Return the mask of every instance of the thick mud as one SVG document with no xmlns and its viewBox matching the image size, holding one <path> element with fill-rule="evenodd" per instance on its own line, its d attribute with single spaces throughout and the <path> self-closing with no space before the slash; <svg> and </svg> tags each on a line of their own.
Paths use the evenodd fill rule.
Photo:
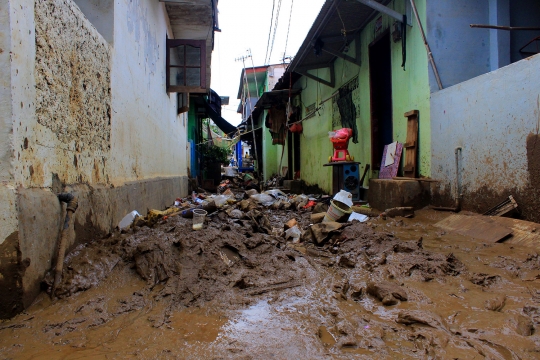
<svg viewBox="0 0 540 360">
<path fill-rule="evenodd" d="M 0 358 L 61 359 L 99 358 L 276 359 L 317 358 L 394 359 L 533 359 L 540 358 L 540 259 L 533 249 L 506 244 L 484 244 L 470 238 L 443 232 L 431 224 L 448 215 L 429 211 L 418 212 L 416 218 L 374 219 L 366 223 L 355 223 L 334 234 L 323 247 L 310 242 L 288 243 L 282 235 L 284 223 L 294 217 L 304 230 L 309 224 L 309 213 L 249 207 L 242 212 L 222 211 L 209 218 L 204 231 L 192 231 L 191 220 L 175 216 L 159 221 L 153 228 L 141 227 L 82 246 L 68 256 L 64 269 L 64 280 L 58 291 L 59 299 L 52 303 L 46 292 L 24 313 L 0 324 Z"/>
</svg>

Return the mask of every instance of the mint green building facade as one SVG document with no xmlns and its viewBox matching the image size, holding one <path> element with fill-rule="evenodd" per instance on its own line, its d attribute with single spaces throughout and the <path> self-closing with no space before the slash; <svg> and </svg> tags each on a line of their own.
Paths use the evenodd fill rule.
<svg viewBox="0 0 540 360">
<path fill-rule="evenodd" d="M 411 110 L 418 110 L 420 114 L 419 127 L 419 140 L 418 171 L 420 176 L 431 176 L 431 164 L 430 92 L 427 55 L 419 28 L 415 22 L 406 27 L 406 60 L 405 71 L 402 67 L 402 41 L 393 42 L 391 33 L 395 19 L 374 11 L 369 15 L 370 19 L 357 33 L 348 45 L 347 53 L 341 53 L 352 57 L 355 53 L 360 58 L 348 59 L 336 56 L 333 62 L 333 77 L 331 67 L 321 66 L 317 68 L 302 70 L 300 79 L 296 81 L 294 87 L 301 89 L 300 101 L 303 109 L 303 133 L 301 137 L 301 178 L 309 185 L 318 185 L 323 191 L 332 192 L 332 176 L 330 167 L 322 167 L 333 153 L 333 148 L 328 135 L 329 131 L 342 128 L 336 102 L 339 90 L 344 86 L 353 87 L 352 96 L 356 111 L 356 124 L 358 132 L 358 143 L 349 142 L 349 152 L 364 170 L 365 164 L 372 164 L 372 108 L 370 70 L 370 48 L 378 41 L 387 40 L 389 49 L 391 78 L 391 115 L 392 139 L 401 143 L 406 142 L 407 130 L 407 120 L 403 114 Z M 314 33 L 315 26 L 330 28 L 333 22 L 340 21 L 335 7 L 342 11 L 340 15 L 345 18 L 344 11 L 339 7 L 348 6 L 365 7 L 361 4 L 336 1 L 334 6 L 325 5 L 302 46 L 310 48 L 313 40 L 312 36 L 325 36 Z M 393 0 L 386 6 L 400 13 L 406 13 L 406 2 L 402 0 Z M 425 10 L 426 0 L 417 0 L 417 6 L 421 21 L 425 23 L 426 19 Z M 288 70 L 296 71 L 302 67 L 301 48 L 297 57 Z M 372 166 L 367 178 L 377 177 L 379 169 Z M 344 19 L 346 28 L 359 28 L 361 23 L 348 22 Z M 328 82 L 334 82 L 333 87 L 312 78 L 316 77 Z M 334 12 L 326 22 L 318 20 Z M 339 22 L 341 29 L 343 24 Z"/>
</svg>

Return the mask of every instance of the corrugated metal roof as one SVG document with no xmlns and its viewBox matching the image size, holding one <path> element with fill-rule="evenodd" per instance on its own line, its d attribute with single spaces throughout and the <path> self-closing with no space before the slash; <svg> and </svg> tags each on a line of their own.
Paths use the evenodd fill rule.
<svg viewBox="0 0 540 360">
<path fill-rule="evenodd" d="M 324 4 L 319 14 L 313 24 L 298 52 L 286 71 L 294 71 L 300 68 L 321 68 L 330 65 L 336 58 L 336 56 L 323 51 L 318 55 L 315 54 L 313 44 L 319 39 L 324 44 L 323 48 L 335 54 L 343 51 L 346 45 L 354 40 L 354 35 L 358 33 L 379 13 L 371 8 L 356 1 L 352 0 L 348 1 L 344 0 L 327 0 Z M 378 0 L 376 1 L 385 5 L 389 3 L 389 0 Z M 343 29 L 347 32 L 344 34 Z"/>
</svg>

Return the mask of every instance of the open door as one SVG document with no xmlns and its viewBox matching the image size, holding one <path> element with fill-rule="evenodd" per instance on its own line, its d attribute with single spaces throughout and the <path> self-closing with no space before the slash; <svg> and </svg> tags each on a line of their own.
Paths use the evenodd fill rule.
<svg viewBox="0 0 540 360">
<path fill-rule="evenodd" d="M 370 82 L 371 104 L 371 153 L 372 155 L 371 162 L 375 171 L 380 169 L 384 146 L 393 142 L 392 113 L 392 93 L 391 70 L 390 33 L 388 32 L 382 36 L 371 44 L 369 49 Z"/>
</svg>

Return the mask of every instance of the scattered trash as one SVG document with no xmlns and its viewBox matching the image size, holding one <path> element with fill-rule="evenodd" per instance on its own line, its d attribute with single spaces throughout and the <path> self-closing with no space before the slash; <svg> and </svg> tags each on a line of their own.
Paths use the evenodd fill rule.
<svg viewBox="0 0 540 360">
<path fill-rule="evenodd" d="M 323 221 L 324 222 L 339 222 L 343 218 L 350 215 L 352 211 L 349 206 L 341 202 L 336 200 L 332 200 L 329 208 Z"/>
<path fill-rule="evenodd" d="M 328 239 L 332 234 L 338 233 L 343 226 L 343 224 L 335 222 L 324 222 L 311 226 L 311 231 L 315 240 L 317 245 L 323 245 Z"/>
<path fill-rule="evenodd" d="M 299 228 L 298 225 L 294 225 L 294 226 L 288 229 L 285 233 L 285 239 L 287 240 L 290 238 L 292 238 L 292 242 L 294 243 L 298 243 L 300 240 L 301 235 L 302 237 L 302 232 Z"/>
<path fill-rule="evenodd" d="M 309 200 L 309 197 L 305 195 L 301 194 L 303 195 L 299 195 L 292 199 L 296 209 L 300 209 L 306 206 Z"/>
<path fill-rule="evenodd" d="M 256 195 L 251 195 L 250 198 L 253 199 L 258 202 L 262 205 L 265 206 L 269 206 L 273 204 L 276 200 L 273 196 L 266 194 L 254 194 Z"/>
<path fill-rule="evenodd" d="M 395 207 L 397 208 L 392 208 L 385 210 L 382 214 L 381 212 L 381 216 L 387 216 L 393 218 L 397 216 L 408 218 L 410 218 L 414 217 L 414 209 L 411 207 Z"/>
<path fill-rule="evenodd" d="M 229 185 L 230 181 L 228 180 L 224 180 L 226 181 L 221 182 L 219 186 L 217 187 L 217 191 L 218 193 L 222 193 L 226 190 L 229 189 Z"/>
<path fill-rule="evenodd" d="M 296 219 L 294 218 L 285 223 L 285 228 L 288 229 L 293 228 L 291 227 L 297 226 L 298 223 Z"/>
<path fill-rule="evenodd" d="M 348 222 L 352 222 L 354 220 L 362 222 L 369 220 L 369 217 L 363 214 L 355 213 L 357 212 L 352 212 L 350 216 L 349 217 Z"/>
<path fill-rule="evenodd" d="M 193 212 L 193 222 L 192 226 L 193 230 L 200 230 L 203 228 L 205 219 L 207 214 L 206 210 L 200 209 L 194 209 Z"/>
<path fill-rule="evenodd" d="M 340 190 L 334 197 L 333 200 L 336 200 L 350 207 L 353 206 L 352 195 L 351 193 L 344 190 Z"/>
<path fill-rule="evenodd" d="M 121 230 L 123 230 L 131 226 L 132 223 L 134 222 L 135 218 L 141 216 L 136 210 L 134 210 L 126 215 L 119 223 L 118 228 Z"/>
<path fill-rule="evenodd" d="M 328 204 L 322 202 L 318 202 L 313 209 L 312 213 L 326 213 L 328 209 Z"/>
<path fill-rule="evenodd" d="M 327 213 L 312 213 L 310 219 L 313 224 L 321 223 L 323 220 L 326 214 Z"/>
<path fill-rule="evenodd" d="M 315 206 L 317 204 L 316 201 L 312 200 L 309 200 L 307 204 L 301 208 L 304 209 L 308 209 Z"/>
</svg>

